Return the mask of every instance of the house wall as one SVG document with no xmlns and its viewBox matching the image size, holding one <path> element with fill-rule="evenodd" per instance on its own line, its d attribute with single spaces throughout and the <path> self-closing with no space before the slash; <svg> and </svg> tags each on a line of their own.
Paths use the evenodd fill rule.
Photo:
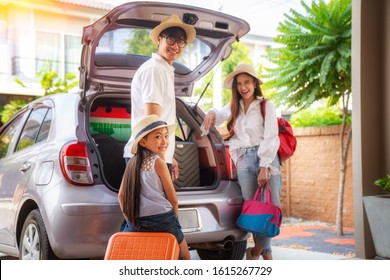
<svg viewBox="0 0 390 280">
<path fill-rule="evenodd" d="M 284 163 L 282 167 L 283 179 L 283 185 L 281 197 L 281 205 L 285 216 L 289 216 L 301 218 L 309 220 L 316 220 L 335 224 L 339 188 L 340 166 L 340 145 L 339 137 L 341 126 L 295 128 L 294 133 L 297 138 L 297 148 L 294 156 Z M 352 148 L 350 148 L 348 155 L 343 207 L 343 226 L 354 226 L 353 199 L 352 174 Z"/>
<path fill-rule="evenodd" d="M 53 42 L 50 47 L 57 50 L 55 54 L 52 58 L 54 64 L 58 66 L 57 72 L 62 76 L 65 71 L 65 65 L 69 66 L 73 64 L 74 60 L 65 57 L 65 47 L 64 40 L 65 36 L 80 37 L 80 51 L 81 49 L 81 40 L 82 28 L 94 22 L 105 14 L 113 7 L 112 5 L 90 1 L 82 1 L 74 4 L 64 3 L 60 1 L 44 0 L 27 1 L 21 0 L 14 0 L 12 1 L 0 1 L 0 101 L 6 100 L 11 96 L 41 96 L 43 92 L 37 79 L 37 74 L 43 69 L 36 69 L 39 58 L 37 55 L 40 40 L 37 37 L 37 32 L 49 33 L 57 36 L 58 40 L 55 45 Z M 26 85 L 25 89 L 15 82 L 15 78 L 19 79 Z M 53 53 L 49 50 L 46 52 L 51 55 Z M 40 53 L 45 52 L 40 49 Z"/>
<path fill-rule="evenodd" d="M 66 14 L 54 14 L 49 11 L 41 11 L 37 10 L 39 11 L 35 11 L 34 20 L 36 30 L 48 31 L 65 33 L 70 34 L 76 34 L 81 36 L 82 31 L 82 27 L 86 26 L 92 23 L 90 18 L 84 18 L 70 15 Z"/>
</svg>

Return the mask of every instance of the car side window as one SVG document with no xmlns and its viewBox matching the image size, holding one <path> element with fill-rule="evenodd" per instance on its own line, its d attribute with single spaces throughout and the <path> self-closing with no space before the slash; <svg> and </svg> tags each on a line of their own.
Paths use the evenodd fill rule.
<svg viewBox="0 0 390 280">
<path fill-rule="evenodd" d="M 2 133 L 0 136 L 0 159 L 5 157 L 7 154 L 10 145 L 14 136 L 17 131 L 23 115 L 21 115 L 15 119 Z"/>
<path fill-rule="evenodd" d="M 24 126 L 23 130 L 20 137 L 16 150 L 18 151 L 25 148 L 35 144 L 38 138 L 38 135 L 43 125 L 43 121 L 48 111 L 48 108 L 39 108 L 33 110 Z"/>
<path fill-rule="evenodd" d="M 46 140 L 48 137 L 51 125 L 52 119 L 52 109 L 49 109 L 45 117 L 42 125 L 37 138 L 36 143 Z"/>
</svg>

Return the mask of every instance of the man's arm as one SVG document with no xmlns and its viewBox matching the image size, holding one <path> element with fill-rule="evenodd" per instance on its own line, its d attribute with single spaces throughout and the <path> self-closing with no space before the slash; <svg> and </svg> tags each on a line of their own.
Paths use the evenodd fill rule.
<svg viewBox="0 0 390 280">
<path fill-rule="evenodd" d="M 160 117 L 161 111 L 161 106 L 159 104 L 155 103 L 145 103 L 144 105 L 144 109 L 145 115 L 150 115 L 154 114 Z"/>
</svg>

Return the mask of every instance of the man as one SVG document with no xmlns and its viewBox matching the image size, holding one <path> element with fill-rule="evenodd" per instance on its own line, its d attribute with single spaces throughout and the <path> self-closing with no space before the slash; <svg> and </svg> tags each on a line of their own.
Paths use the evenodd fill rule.
<svg viewBox="0 0 390 280">
<path fill-rule="evenodd" d="M 195 38 L 196 33 L 194 27 L 183 23 L 177 15 L 173 15 L 166 18 L 150 32 L 150 38 L 158 47 L 157 53 L 153 53 L 150 59 L 140 66 L 133 78 L 131 89 L 131 102 L 132 106 L 131 115 L 131 123 L 132 127 L 141 120 L 144 116 L 154 114 L 158 116 L 167 123 L 171 124 L 176 122 L 176 111 L 174 81 L 174 71 L 173 62 L 178 59 L 186 45 L 192 42 Z M 173 157 L 175 146 L 175 134 L 170 135 L 170 144 L 165 159 L 171 171 L 172 176 L 172 180 L 178 179 L 179 175 L 178 167 L 177 163 Z M 124 157 L 129 158 L 133 156 L 130 151 L 135 135 L 132 135 L 124 149 Z"/>
</svg>

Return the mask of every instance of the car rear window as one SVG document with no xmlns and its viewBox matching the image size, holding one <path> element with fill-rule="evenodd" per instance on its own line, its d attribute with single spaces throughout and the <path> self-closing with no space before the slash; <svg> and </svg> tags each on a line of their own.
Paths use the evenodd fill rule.
<svg viewBox="0 0 390 280">
<path fill-rule="evenodd" d="M 139 66 L 151 56 L 151 54 L 157 52 L 157 46 L 153 43 L 149 37 L 150 29 L 132 28 L 123 28 L 106 32 L 100 39 L 98 46 L 96 49 L 96 56 L 99 57 L 99 54 L 110 53 L 112 58 L 116 54 L 121 59 L 117 61 L 121 63 L 126 62 L 120 54 L 125 55 L 133 55 L 127 57 L 127 60 L 132 59 L 126 63 L 135 63 L 130 66 Z M 211 52 L 210 46 L 196 38 L 193 42 L 185 47 L 181 56 L 176 62 L 184 67 L 183 68 L 182 72 L 186 71 L 183 69 L 189 69 L 188 72 L 195 69 L 199 65 L 208 57 Z"/>
</svg>

